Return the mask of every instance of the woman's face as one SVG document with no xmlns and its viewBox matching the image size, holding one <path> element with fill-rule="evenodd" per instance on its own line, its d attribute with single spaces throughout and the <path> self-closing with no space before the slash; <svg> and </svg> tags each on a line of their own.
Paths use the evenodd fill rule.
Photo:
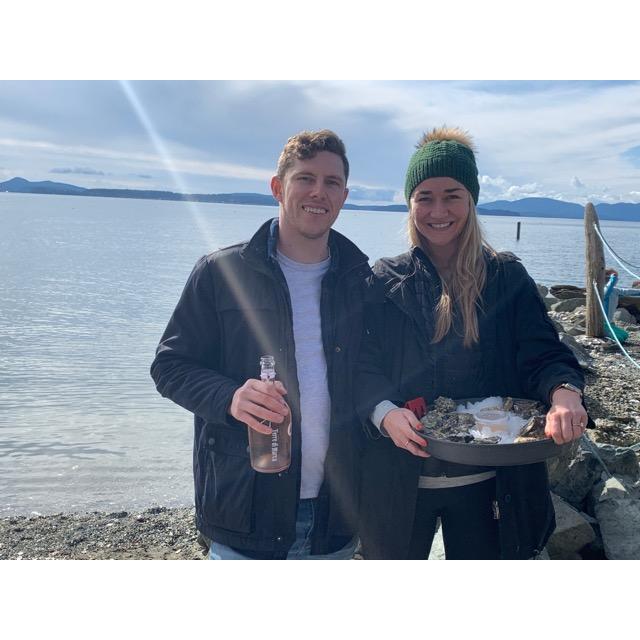
<svg viewBox="0 0 640 640">
<path fill-rule="evenodd" d="M 438 177 L 425 180 L 419 184 L 413 192 L 410 199 L 410 208 L 416 228 L 426 241 L 431 251 L 456 251 L 459 237 L 466 223 L 469 213 L 471 196 L 465 187 L 457 181 L 448 177 Z"/>
</svg>

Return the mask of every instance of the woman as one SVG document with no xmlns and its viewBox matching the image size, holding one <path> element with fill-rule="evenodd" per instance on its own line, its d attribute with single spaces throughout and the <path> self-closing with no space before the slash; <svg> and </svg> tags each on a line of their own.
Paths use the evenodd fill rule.
<svg viewBox="0 0 640 640">
<path fill-rule="evenodd" d="M 422 428 L 416 416 L 402 405 L 421 396 L 430 405 L 438 396 L 465 398 L 501 395 L 537 399 L 549 406 L 545 432 L 558 444 L 572 441 L 583 434 L 588 419 L 582 401 L 584 378 L 574 355 L 561 343 L 533 281 L 513 254 L 498 254 L 484 241 L 476 212 L 479 188 L 473 145 L 468 135 L 460 129 L 442 127 L 424 135 L 409 163 L 404 190 L 409 209 L 408 228 L 411 250 L 397 257 L 379 260 L 374 268 L 381 300 L 371 309 L 360 366 L 357 405 L 371 435 L 365 452 L 360 533 L 365 558 L 426 559 L 440 517 L 447 559 L 534 558 L 543 548 L 555 525 L 545 463 L 493 468 L 466 466 L 437 460 L 423 451 L 426 441 L 412 430 Z"/>
</svg>

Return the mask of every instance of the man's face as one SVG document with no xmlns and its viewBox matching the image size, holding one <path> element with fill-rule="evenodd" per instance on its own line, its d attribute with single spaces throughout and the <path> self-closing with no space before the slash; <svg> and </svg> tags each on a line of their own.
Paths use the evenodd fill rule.
<svg viewBox="0 0 640 640">
<path fill-rule="evenodd" d="M 293 242 L 297 238 L 311 240 L 325 240 L 332 225 L 336 219 L 348 195 L 346 187 L 343 162 L 339 155 L 326 151 L 321 151 L 312 158 L 303 160 L 297 159 L 286 172 L 282 180 L 276 176 L 272 177 L 271 186 L 273 195 L 280 204 L 280 228 Z"/>
</svg>

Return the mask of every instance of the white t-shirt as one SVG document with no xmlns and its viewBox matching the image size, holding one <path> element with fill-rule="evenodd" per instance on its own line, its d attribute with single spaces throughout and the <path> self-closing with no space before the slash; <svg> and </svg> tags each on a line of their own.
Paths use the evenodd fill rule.
<svg viewBox="0 0 640 640">
<path fill-rule="evenodd" d="M 298 263 L 278 252 L 277 258 L 287 282 L 291 299 L 296 362 L 300 394 L 302 449 L 302 462 L 300 499 L 316 498 L 324 478 L 324 464 L 329 442 L 331 402 L 328 389 L 326 360 L 323 347 L 320 308 L 321 282 L 330 265 L 330 258 L 315 264 Z"/>
</svg>

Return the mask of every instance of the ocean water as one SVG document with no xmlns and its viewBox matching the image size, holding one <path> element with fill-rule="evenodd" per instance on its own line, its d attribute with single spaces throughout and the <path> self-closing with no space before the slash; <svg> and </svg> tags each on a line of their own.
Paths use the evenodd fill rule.
<svg viewBox="0 0 640 640">
<path fill-rule="evenodd" d="M 139 509 L 152 505 L 176 506 L 193 504 L 191 469 L 192 415 L 158 395 L 148 372 L 155 348 L 194 263 L 204 253 L 248 238 L 262 222 L 278 214 L 275 207 L 185 203 L 157 201 L 0 193 L 0 515 L 51 513 L 63 511 Z M 536 281 L 546 284 L 564 283 L 584 286 L 584 234 L 582 221 L 482 216 L 481 220 L 490 243 L 496 248 L 516 252 Z M 398 254 L 407 248 L 404 233 L 405 213 L 343 211 L 335 227 L 356 242 L 371 259 Z M 640 264 L 640 223 L 602 222 L 602 233 L 619 254 L 634 264 Z M 515 240 L 517 219 L 522 222 L 520 242 Z M 621 273 L 622 286 L 628 286 L 632 278 Z"/>
</svg>

